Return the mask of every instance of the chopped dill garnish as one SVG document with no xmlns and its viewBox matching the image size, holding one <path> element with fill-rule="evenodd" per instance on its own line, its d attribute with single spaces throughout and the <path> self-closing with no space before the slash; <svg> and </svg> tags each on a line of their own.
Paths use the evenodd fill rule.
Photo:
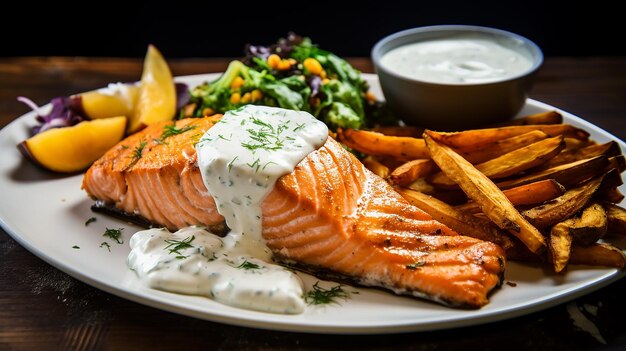
<svg viewBox="0 0 626 351">
<path fill-rule="evenodd" d="M 270 124 L 263 121 L 257 118 L 252 118 L 252 123 L 260 126 L 259 130 L 247 129 L 250 138 L 253 142 L 244 143 L 240 144 L 251 151 L 254 151 L 258 149 L 263 149 L 269 151 L 275 151 L 283 148 L 285 140 L 294 140 L 290 137 L 281 138 L 281 134 L 288 129 L 288 125 L 289 121 L 281 123 L 275 128 Z"/>
<path fill-rule="evenodd" d="M 132 167 L 136 162 L 137 164 L 138 160 L 142 158 L 142 154 L 143 150 L 147 144 L 146 140 L 142 140 L 138 146 L 133 150 L 131 156 L 132 160 L 130 164 L 126 167 Z"/>
<path fill-rule="evenodd" d="M 245 269 L 246 270 L 257 269 L 261 268 L 259 265 L 248 261 L 249 260 L 243 260 L 245 261 L 235 268 Z"/>
<path fill-rule="evenodd" d="M 207 137 L 203 137 L 196 141 L 194 145 L 200 144 L 201 147 L 203 143 L 210 142 L 213 141 L 211 140 L 213 139 Z M 192 136 L 194 137 L 197 135 Z"/>
<path fill-rule="evenodd" d="M 233 164 L 238 158 L 240 156 L 235 156 L 228 164 L 228 168 L 229 172 L 232 170 Z"/>
<path fill-rule="evenodd" d="M 262 170 L 266 170 L 264 169 L 271 164 L 278 165 L 277 163 L 272 161 L 268 161 L 262 168 Z"/>
<path fill-rule="evenodd" d="M 311 305 L 317 305 L 334 303 L 338 303 L 336 299 L 341 299 L 346 300 L 350 297 L 351 293 L 343 289 L 342 285 L 338 285 L 330 288 L 331 289 L 326 289 L 319 286 L 319 281 L 313 285 L 313 289 L 305 293 L 304 298 L 305 302 Z"/>
<path fill-rule="evenodd" d="M 164 143 L 165 139 L 175 135 L 181 134 L 193 129 L 197 126 L 193 125 L 186 126 L 182 128 L 177 128 L 175 124 L 172 125 L 165 125 L 163 131 L 161 135 L 158 139 L 154 140 L 160 143 Z"/>
<path fill-rule="evenodd" d="M 119 244 L 123 244 L 123 240 L 121 237 L 123 228 L 115 229 L 106 228 L 105 232 L 104 232 L 103 236 L 108 237 L 114 240 Z"/>
<path fill-rule="evenodd" d="M 406 269 L 413 270 L 414 270 L 425 265 L 426 263 L 422 261 L 419 261 L 414 263 L 406 265 Z"/>
<path fill-rule="evenodd" d="M 77 245 L 72 246 L 73 249 L 79 249 L 81 248 Z"/>
<path fill-rule="evenodd" d="M 169 244 L 163 249 L 169 250 L 169 254 L 177 254 L 176 259 L 183 259 L 189 257 L 184 255 L 178 250 L 194 247 L 190 243 L 196 238 L 193 234 L 191 237 L 188 237 L 182 240 L 165 240 L 165 242 Z"/>
<path fill-rule="evenodd" d="M 219 136 L 218 134 L 218 138 L 219 138 L 226 141 L 231 141 L 231 139 L 229 139 L 220 134 Z"/>
<path fill-rule="evenodd" d="M 110 246 L 107 242 L 103 242 L 100 244 L 100 248 L 105 247 L 107 248 L 110 253 L 111 251 Z"/>
<path fill-rule="evenodd" d="M 246 165 L 253 169 L 255 169 L 255 173 L 258 172 L 258 171 L 260 167 L 260 159 L 258 158 L 256 159 L 255 159 L 253 163 L 247 163 Z"/>
<path fill-rule="evenodd" d="M 301 123 L 303 124 L 298 124 L 296 128 L 293 129 L 293 132 L 296 132 L 304 128 L 305 127 L 305 123 Z"/>
<path fill-rule="evenodd" d="M 96 221 L 97 220 L 96 217 L 92 217 L 86 220 L 88 221 L 85 222 L 85 226 L 87 226 L 91 223 Z"/>
</svg>

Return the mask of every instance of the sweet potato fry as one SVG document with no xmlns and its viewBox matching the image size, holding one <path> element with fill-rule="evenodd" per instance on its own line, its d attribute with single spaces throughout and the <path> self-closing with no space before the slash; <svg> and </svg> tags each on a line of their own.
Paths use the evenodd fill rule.
<svg viewBox="0 0 626 351">
<path fill-rule="evenodd" d="M 510 180 L 499 182 L 496 184 L 502 189 L 506 189 L 546 179 L 553 179 L 567 188 L 576 185 L 585 180 L 596 176 L 606 171 L 609 164 L 608 158 L 604 156 L 599 156 L 591 158 L 577 161 L 555 167 Z"/>
<path fill-rule="evenodd" d="M 599 194 L 596 195 L 599 200 L 608 202 L 613 203 L 620 203 L 623 201 L 625 197 L 623 193 L 616 186 L 612 188 L 601 191 Z"/>
<path fill-rule="evenodd" d="M 588 246 L 596 242 L 606 234 L 608 225 L 608 221 L 606 213 L 602 206 L 598 203 L 592 203 L 583 210 L 580 217 L 572 217 L 572 223 L 568 228 L 568 229 L 575 243 L 576 243 L 582 246 Z"/>
<path fill-rule="evenodd" d="M 437 169 L 436 163 L 429 159 L 420 159 L 409 161 L 401 165 L 392 171 L 388 178 L 389 182 L 393 185 L 407 185 L 413 182 L 417 179 L 427 176 Z"/>
<path fill-rule="evenodd" d="M 386 166 L 377 160 L 375 157 L 368 155 L 362 161 L 362 162 L 366 168 L 367 168 L 375 174 L 381 177 L 382 178 L 387 178 L 390 173 L 390 169 Z"/>
<path fill-rule="evenodd" d="M 439 133 L 427 131 L 423 134 L 432 158 L 448 177 L 457 183 L 467 196 L 479 204 L 483 213 L 500 228 L 507 230 L 520 239 L 532 252 L 539 253 L 545 249 L 545 242 L 541 233 L 527 221 L 521 215 L 497 186 L 493 182 L 461 156 L 449 147 L 436 141 L 432 136 Z"/>
<path fill-rule="evenodd" d="M 595 266 L 603 266 L 614 267 L 622 269 L 626 263 L 626 257 L 621 250 L 607 243 L 596 243 L 587 247 L 577 246 L 572 246 L 570 261 L 571 264 L 583 264 Z"/>
<path fill-rule="evenodd" d="M 563 121 L 562 115 L 558 112 L 553 110 L 529 115 L 517 118 L 501 123 L 492 126 L 495 127 L 513 126 L 520 125 L 529 125 L 552 124 L 561 124 Z"/>
<path fill-rule="evenodd" d="M 465 152 L 462 150 L 455 150 L 471 163 L 476 164 L 484 162 L 520 148 L 534 143 L 544 139 L 548 138 L 548 135 L 538 130 L 535 130 L 530 132 L 509 138 L 495 141 L 477 150 L 469 152 Z"/>
<path fill-rule="evenodd" d="M 605 210 L 607 217 L 608 224 L 607 233 L 609 235 L 626 236 L 626 209 L 623 208 L 615 204 L 605 202 L 601 204 Z"/>
<path fill-rule="evenodd" d="M 626 169 L 626 158 L 622 155 L 618 155 L 609 158 L 609 168 L 613 168 L 617 170 L 619 173 L 623 173 Z"/>
<path fill-rule="evenodd" d="M 410 137 L 421 138 L 423 133 L 423 129 L 418 127 L 410 126 L 379 126 L 372 128 L 372 131 L 376 132 L 390 136 L 395 136 Z"/>
<path fill-rule="evenodd" d="M 546 228 L 555 224 L 563 221 L 570 217 L 582 209 L 591 199 L 593 195 L 600 186 L 605 176 L 601 175 L 578 187 L 568 190 L 565 194 L 546 203 L 522 212 L 522 214 L 531 224 L 540 229 Z"/>
<path fill-rule="evenodd" d="M 597 144 L 591 145 L 578 149 L 568 150 L 564 150 L 553 158 L 542 165 L 539 169 L 545 169 L 572 162 L 579 160 L 603 155 L 608 157 L 620 155 L 621 151 L 618 142 L 613 141 L 602 144 Z"/>
<path fill-rule="evenodd" d="M 545 139 L 540 141 L 513 151 L 496 158 L 477 165 L 474 167 L 490 179 L 505 178 L 542 164 L 559 153 L 565 146 L 562 135 L 553 138 Z M 444 173 L 440 172 L 428 179 L 435 187 L 450 188 L 455 187 L 456 183 L 449 178 Z"/>
<path fill-rule="evenodd" d="M 395 189 L 409 202 L 423 210 L 435 219 L 451 228 L 460 234 L 496 243 L 506 250 L 512 247 L 513 244 L 507 234 L 497 228 L 489 221 L 457 210 L 448 204 L 433 197 L 410 189 L 399 187 Z"/>
<path fill-rule="evenodd" d="M 572 237 L 568 229 L 568 220 L 557 224 L 551 229 L 548 240 L 548 250 L 551 262 L 552 262 L 555 272 L 559 273 L 566 267 L 570 258 L 572 242 Z"/>
<path fill-rule="evenodd" d="M 588 132 L 568 124 L 556 124 L 552 125 L 533 125 L 515 126 L 496 128 L 470 130 L 458 132 L 441 132 L 433 134 L 432 138 L 437 141 L 458 150 L 469 151 L 478 149 L 492 142 L 527 133 L 534 130 L 539 130 L 547 134 L 548 136 L 553 137 L 561 135 L 565 137 L 587 140 L 589 136 Z"/>
<path fill-rule="evenodd" d="M 437 192 L 437 191 L 431 184 L 427 182 L 425 178 L 417 178 L 416 180 L 409 184 L 404 187 L 406 187 L 410 189 L 431 195 Z"/>
<path fill-rule="evenodd" d="M 622 172 L 617 168 L 621 165 L 615 165 L 614 161 L 612 165 L 611 162 L 607 168 L 610 169 L 602 183 L 594 195 L 597 200 L 612 203 L 619 203 L 624 199 L 624 195 L 621 192 L 618 187 L 622 185 L 623 181 L 620 174 Z M 615 158 L 611 158 L 611 159 L 615 160 Z"/>
<path fill-rule="evenodd" d="M 565 140 L 565 150 L 571 150 L 571 151 L 580 149 L 595 144 L 592 142 L 588 139 L 579 139 L 571 137 L 566 137 Z"/>
<path fill-rule="evenodd" d="M 535 205 L 551 200 L 562 195 L 565 191 L 564 187 L 553 179 L 548 179 L 536 182 L 505 190 L 503 192 L 505 196 L 509 199 L 514 206 Z M 480 212 L 480 208 L 477 203 L 472 201 L 455 207 L 457 209 L 467 213 L 475 213 Z"/>
<path fill-rule="evenodd" d="M 414 159 L 426 159 L 430 158 L 427 148 L 423 139 L 410 137 L 404 137 L 390 136 L 371 131 L 348 129 L 341 129 L 337 131 L 339 140 L 347 146 L 356 150 L 370 155 L 385 156 L 391 156 L 406 161 Z"/>
</svg>

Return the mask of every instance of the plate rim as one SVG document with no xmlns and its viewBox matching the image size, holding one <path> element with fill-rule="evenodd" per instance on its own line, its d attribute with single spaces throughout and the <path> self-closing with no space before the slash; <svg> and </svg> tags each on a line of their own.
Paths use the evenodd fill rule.
<svg viewBox="0 0 626 351">
<path fill-rule="evenodd" d="M 572 300 L 602 288 L 624 277 L 624 272 L 616 269 L 605 269 L 605 273 L 595 278 L 593 282 L 581 288 L 573 288 L 568 291 L 560 291 L 547 298 L 530 300 L 512 307 L 490 311 L 488 305 L 462 317 L 453 316 L 426 323 L 397 323 L 373 324 L 367 323 L 348 325 L 313 323 L 297 323 L 289 317 L 282 320 L 266 320 L 237 317 L 225 312 L 215 311 L 202 311 L 191 309 L 176 301 L 164 302 L 140 291 L 132 291 L 97 277 L 93 277 L 62 261 L 51 256 L 25 238 L 0 214 L 0 224 L 5 231 L 24 248 L 47 263 L 80 281 L 108 293 L 134 302 L 169 312 L 219 323 L 277 331 L 332 334 L 385 334 L 403 332 L 416 332 L 458 328 L 463 326 L 478 325 L 514 318 L 549 308 Z M 617 141 L 622 148 L 626 148 L 626 144 L 611 133 L 573 114 L 554 106 L 529 98 L 524 105 L 547 109 L 553 109 L 562 113 L 564 117 Z M 218 72 L 174 77 L 176 81 L 210 80 L 222 74 Z M 26 119 L 34 117 L 34 112 L 29 112 L 16 118 L 0 130 L 0 135 L 4 134 Z M 375 74 L 362 73 L 363 77 L 371 83 L 378 80 Z"/>
</svg>

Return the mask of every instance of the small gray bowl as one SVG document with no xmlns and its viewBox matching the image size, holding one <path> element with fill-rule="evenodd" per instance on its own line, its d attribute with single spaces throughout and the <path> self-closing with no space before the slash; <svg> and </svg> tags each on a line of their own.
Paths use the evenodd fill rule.
<svg viewBox="0 0 626 351">
<path fill-rule="evenodd" d="M 414 28 L 398 32 L 385 37 L 376 43 L 371 52 L 373 62 L 385 98 L 391 110 L 407 124 L 444 131 L 450 131 L 475 128 L 508 120 L 515 116 L 524 105 L 533 84 L 535 74 L 543 62 L 543 53 L 537 45 L 528 39 L 514 33 L 487 27 L 459 25 L 440 25 Z M 449 83 L 431 82 L 410 77 L 398 73 L 381 64 L 381 58 L 392 49 L 405 45 L 422 41 L 447 38 L 467 34 L 480 36 L 493 41 L 506 48 L 514 50 L 530 60 L 532 66 L 520 73 L 493 81 L 474 83 Z"/>
</svg>

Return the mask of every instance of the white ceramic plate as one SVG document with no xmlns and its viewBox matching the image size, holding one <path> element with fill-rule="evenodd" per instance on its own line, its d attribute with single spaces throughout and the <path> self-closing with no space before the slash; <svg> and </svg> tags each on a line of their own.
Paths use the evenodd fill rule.
<svg viewBox="0 0 626 351">
<path fill-rule="evenodd" d="M 623 273 L 615 269 L 574 266 L 563 276 L 551 275 L 548 271 L 510 262 L 505 275 L 506 281 L 517 283 L 515 287 L 505 284 L 491 296 L 491 302 L 481 309 L 472 311 L 452 309 L 429 302 L 407 297 L 401 297 L 375 289 L 348 288 L 359 293 L 339 305 L 311 306 L 301 315 L 281 315 L 244 310 L 223 305 L 206 298 L 174 294 L 142 287 L 126 265 L 126 257 L 129 251 L 127 243 L 132 234 L 140 228 L 90 211 L 91 201 L 81 189 L 82 175 L 68 176 L 55 176 L 35 168 L 20 155 L 15 146 L 28 136 L 28 128 L 35 124 L 33 112 L 19 118 L 0 131 L 0 222 L 7 232 L 28 250 L 47 262 L 70 275 L 97 288 L 142 304 L 185 315 L 229 324 L 260 328 L 289 331 L 332 333 L 383 333 L 430 330 L 472 325 L 510 318 L 540 310 L 570 300 L 606 285 L 622 277 Z M 567 122 L 591 132 L 591 138 L 599 142 L 617 140 L 624 151 L 626 144 L 605 131 L 565 111 L 560 111 Z M 123 228 L 124 245 L 114 244 L 102 235 L 106 228 Z M 530 99 L 520 115 L 557 108 Z M 191 86 L 217 78 L 215 74 L 177 78 Z M 370 74 L 365 76 L 378 96 L 382 96 L 376 77 Z M 309 287 L 317 281 L 313 276 L 301 275 Z M 99 246 L 104 241 L 111 242 L 111 251 Z M 85 221 L 92 216 L 98 220 L 85 227 Z"/>
</svg>

